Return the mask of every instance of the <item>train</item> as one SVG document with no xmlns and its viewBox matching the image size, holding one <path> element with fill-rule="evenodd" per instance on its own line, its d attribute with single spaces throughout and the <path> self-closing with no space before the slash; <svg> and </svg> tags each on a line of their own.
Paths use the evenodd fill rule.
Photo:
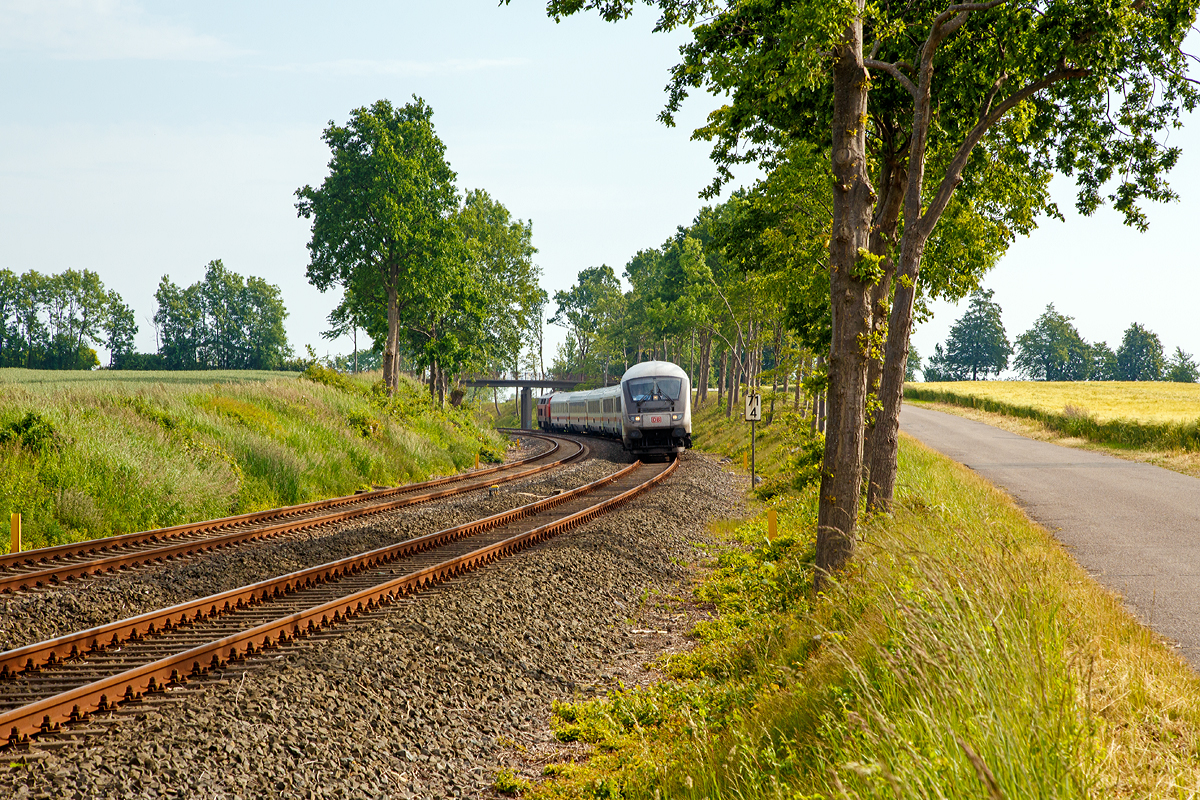
<svg viewBox="0 0 1200 800">
<path fill-rule="evenodd" d="M 691 434 L 690 381 L 686 372 L 674 363 L 649 360 L 630 367 L 617 385 L 588 391 L 555 392 L 537 399 L 537 424 L 539 429 L 619 438 L 626 450 L 639 455 L 661 455 L 676 456 L 692 446 Z"/>
</svg>

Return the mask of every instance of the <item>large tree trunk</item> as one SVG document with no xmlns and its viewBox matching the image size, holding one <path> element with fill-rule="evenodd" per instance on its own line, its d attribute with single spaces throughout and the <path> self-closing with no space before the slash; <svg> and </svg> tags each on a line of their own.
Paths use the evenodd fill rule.
<svg viewBox="0 0 1200 800">
<path fill-rule="evenodd" d="M 393 395 L 398 387 L 397 362 L 399 329 L 398 294 L 396 281 L 390 281 L 386 287 L 387 299 L 388 330 L 383 360 L 383 379 L 389 395 Z"/>
<path fill-rule="evenodd" d="M 868 352 L 865 344 L 871 328 L 870 284 L 859 278 L 860 251 L 868 247 L 875 194 L 866 167 L 865 121 L 869 81 L 862 57 L 862 17 L 850 24 L 836 53 L 833 74 L 833 99 L 832 164 L 834 175 L 834 210 L 830 251 L 832 341 L 829 356 L 826 439 L 818 511 L 815 588 L 819 589 L 824 575 L 842 567 L 853 555 L 862 478 L 862 462 Z"/>
</svg>

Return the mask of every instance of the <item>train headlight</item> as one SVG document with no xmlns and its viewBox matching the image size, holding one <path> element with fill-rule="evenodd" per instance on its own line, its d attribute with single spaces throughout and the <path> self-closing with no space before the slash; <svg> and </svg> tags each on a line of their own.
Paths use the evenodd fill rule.
<svg viewBox="0 0 1200 800">
<path fill-rule="evenodd" d="M 674 413 L 670 416 L 672 421 L 678 421 L 682 420 L 684 415 L 681 413 Z"/>
<path fill-rule="evenodd" d="M 630 422 L 635 423 L 641 423 L 642 419 L 641 415 L 635 415 L 629 417 Z"/>
</svg>

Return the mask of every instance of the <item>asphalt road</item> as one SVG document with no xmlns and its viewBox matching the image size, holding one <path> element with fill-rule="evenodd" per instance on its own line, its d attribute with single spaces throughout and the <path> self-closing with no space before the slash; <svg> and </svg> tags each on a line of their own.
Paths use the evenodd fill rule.
<svg viewBox="0 0 1200 800">
<path fill-rule="evenodd" d="M 1154 466 L 1031 439 L 958 416 L 906 405 L 901 410 L 901 429 L 932 448 L 960 462 L 1009 493 L 1032 518 L 1052 531 L 1094 578 L 1119 593 L 1142 622 L 1181 645 L 1180 653 L 1194 666 L 1200 669 L 1200 480 Z"/>
</svg>

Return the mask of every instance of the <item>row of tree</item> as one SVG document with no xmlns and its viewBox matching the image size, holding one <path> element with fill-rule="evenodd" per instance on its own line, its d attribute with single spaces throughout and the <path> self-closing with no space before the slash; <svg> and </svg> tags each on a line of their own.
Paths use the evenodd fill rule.
<svg viewBox="0 0 1200 800">
<path fill-rule="evenodd" d="M 1018 336 L 1012 366 L 1021 376 L 1031 380 L 1055 381 L 1157 381 L 1196 382 L 1200 377 L 1200 369 L 1191 355 L 1177 346 L 1173 355 L 1167 359 L 1159 336 L 1136 322 L 1129 326 L 1115 352 L 1105 342 L 1089 343 L 1082 338 L 1071 317 L 1061 314 L 1050 304 L 1030 329 Z M 944 348 L 939 344 L 922 370 L 924 381 L 980 380 L 1007 370 L 1015 349 L 1007 337 L 1001 318 L 1001 307 L 992 300 L 992 291 L 976 291 L 972 296 L 968 310 L 951 328 Z"/>
<path fill-rule="evenodd" d="M 540 342 L 542 309 L 548 297 L 538 284 L 539 270 L 532 262 L 531 223 L 513 218 L 505 207 L 481 189 L 459 193 L 441 141 L 432 124 L 432 109 L 417 97 L 400 108 L 385 100 L 354 110 L 345 126 L 331 122 L 322 137 L 332 152 L 328 175 L 319 187 L 306 186 L 296 191 L 298 214 L 312 222 L 308 278 L 319 290 L 340 287 L 344 297 L 330 318 L 332 337 L 362 327 L 382 354 L 383 379 L 391 392 L 396 388 L 401 368 L 420 370 L 427 375 L 431 394 L 444 402 L 455 379 L 465 372 L 517 369 L 523 352 Z"/>
<path fill-rule="evenodd" d="M 149 359 L 147 366 L 166 369 L 281 369 L 292 354 L 284 328 L 284 320 L 287 315 L 279 288 L 258 277 L 245 278 L 227 269 L 219 259 L 209 263 L 203 280 L 182 289 L 164 275 L 155 294 L 159 307 L 153 318 L 158 344 L 157 358 Z"/>
<path fill-rule="evenodd" d="M 1139 229 L 1147 225 L 1138 201 L 1174 198 L 1163 177 L 1180 155 L 1159 141 L 1200 98 L 1181 45 L 1195 18 L 1195 1 L 1113 0 L 1102 8 L 1084 0 L 992 0 L 954 5 L 864 0 L 798 0 L 786 3 L 754 3 L 741 0 L 647 0 L 661 10 L 657 30 L 691 30 L 672 77 L 664 120 L 670 124 L 685 98 L 696 89 L 724 100 L 694 136 L 714 142 L 715 193 L 739 163 L 756 163 L 769 175 L 807 149 L 821 159 L 826 190 L 797 173 L 825 203 L 813 224 L 824 232 L 822 252 L 806 263 L 824 276 L 831 328 L 828 355 L 828 424 L 818 512 L 817 578 L 843 564 L 853 553 L 865 474 L 868 510 L 888 511 L 895 490 L 900 405 L 912 327 L 922 291 L 971 282 L 973 248 L 992 256 L 1043 213 L 1058 214 L 1047 193 L 1056 171 L 1077 177 L 1079 210 L 1089 214 L 1108 199 Z M 591 10 L 614 22 L 629 17 L 636 0 L 548 0 L 548 13 L 556 18 Z M 791 252 L 782 228 L 777 238 L 756 240 L 775 253 Z M 780 206 L 779 211 L 805 231 L 802 215 Z M 795 247 L 809 253 L 811 241 L 802 236 Z M 746 265 L 756 271 L 771 259 Z"/>
<path fill-rule="evenodd" d="M 68 270 L 52 276 L 32 270 L 19 275 L 3 268 L 0 272 L 0 367 L 21 367 L 35 369 L 90 369 L 99 365 L 95 346 L 106 346 L 116 359 L 132 350 L 137 327 L 133 312 L 115 291 L 106 290 L 97 273 L 87 270 Z"/>
<path fill-rule="evenodd" d="M 279 288 L 257 277 L 244 278 L 226 269 L 219 260 L 209 263 L 204 280 L 182 290 L 164 275 L 157 292 L 158 309 L 153 318 L 158 345 L 156 354 L 136 353 L 134 340 L 139 329 L 134 312 L 114 290 L 107 290 L 95 271 L 68 270 L 52 276 L 33 271 L 19 275 L 0 269 L 0 366 L 39 369 L 90 369 L 101 366 L 95 348 L 106 347 L 110 354 L 109 366 L 118 369 L 280 369 L 292 355 L 283 326 L 286 313 Z"/>
</svg>

